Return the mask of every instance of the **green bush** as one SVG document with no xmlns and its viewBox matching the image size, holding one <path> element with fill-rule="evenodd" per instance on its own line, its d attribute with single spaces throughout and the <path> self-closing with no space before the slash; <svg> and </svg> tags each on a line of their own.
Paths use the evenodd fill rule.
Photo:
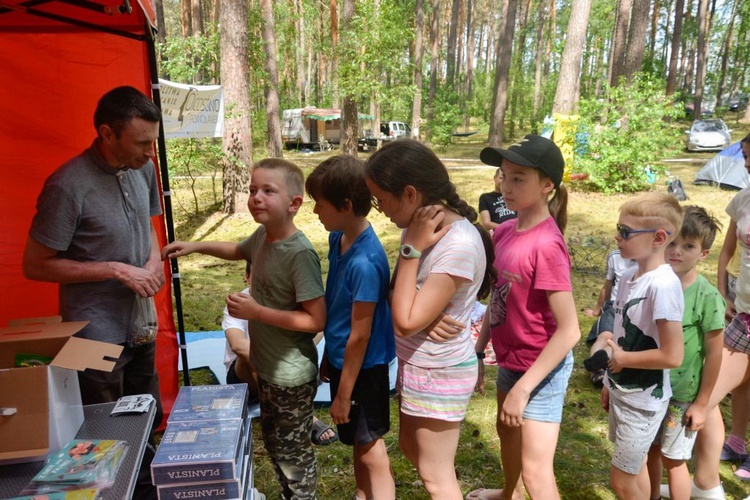
<svg viewBox="0 0 750 500">
<path fill-rule="evenodd" d="M 640 74 L 628 85 L 623 80 L 618 87 L 608 89 L 605 100 L 590 99 L 580 101 L 580 130 L 587 139 L 587 144 L 579 144 L 577 150 L 576 169 L 589 175 L 588 183 L 593 189 L 606 193 L 625 193 L 648 189 L 649 173 L 657 175 L 665 173 L 665 167 L 658 163 L 667 151 L 679 144 L 679 130 L 671 122 L 681 116 L 684 111 L 670 98 L 665 97 L 663 82 Z"/>
</svg>

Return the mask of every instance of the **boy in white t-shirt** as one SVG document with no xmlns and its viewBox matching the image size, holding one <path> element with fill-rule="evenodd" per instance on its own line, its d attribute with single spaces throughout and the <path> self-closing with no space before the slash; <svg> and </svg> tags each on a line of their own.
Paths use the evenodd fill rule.
<svg viewBox="0 0 750 500">
<path fill-rule="evenodd" d="M 639 265 L 624 273 L 614 304 L 616 316 L 612 335 L 603 332 L 595 344 L 607 348 L 596 352 L 593 357 L 605 361 L 608 369 L 602 396 L 602 405 L 609 413 L 610 439 L 614 444 L 611 472 L 612 487 L 619 498 L 649 498 L 650 490 L 648 472 L 645 466 L 648 451 L 665 415 L 672 392 L 669 377 L 669 369 L 679 367 L 683 358 L 682 320 L 684 304 L 681 282 L 664 258 L 667 245 L 675 238 L 682 224 L 682 211 L 676 198 L 664 193 L 646 193 L 622 204 L 615 238 L 623 258 L 635 259 Z"/>
</svg>

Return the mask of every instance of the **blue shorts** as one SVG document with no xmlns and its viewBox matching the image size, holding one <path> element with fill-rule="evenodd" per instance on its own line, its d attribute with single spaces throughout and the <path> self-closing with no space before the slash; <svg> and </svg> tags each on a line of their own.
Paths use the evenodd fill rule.
<svg viewBox="0 0 750 500">
<path fill-rule="evenodd" d="M 542 422 L 561 423 L 565 395 L 573 365 L 573 355 L 570 351 L 563 361 L 548 374 L 532 392 L 523 415 L 524 419 Z M 507 394 L 517 382 L 525 373 L 505 369 L 500 366 L 497 377 L 497 390 Z"/>
</svg>

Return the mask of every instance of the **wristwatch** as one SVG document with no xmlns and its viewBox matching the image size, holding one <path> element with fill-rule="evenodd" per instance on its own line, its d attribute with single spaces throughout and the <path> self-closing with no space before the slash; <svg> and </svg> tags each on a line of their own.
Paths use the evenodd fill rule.
<svg viewBox="0 0 750 500">
<path fill-rule="evenodd" d="M 414 248 L 411 244 L 405 244 L 400 246 L 400 255 L 406 259 L 417 259 L 421 257 L 422 253 Z"/>
<path fill-rule="evenodd" d="M 476 352 L 477 359 L 484 360 L 485 358 L 485 352 Z"/>
</svg>

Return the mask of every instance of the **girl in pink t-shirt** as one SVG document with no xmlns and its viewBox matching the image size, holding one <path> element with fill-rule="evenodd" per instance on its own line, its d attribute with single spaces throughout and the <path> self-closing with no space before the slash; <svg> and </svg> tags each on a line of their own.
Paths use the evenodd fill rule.
<svg viewBox="0 0 750 500">
<path fill-rule="evenodd" d="M 559 431 L 565 392 L 572 368 L 572 349 L 581 336 L 570 282 L 570 260 L 562 233 L 566 222 L 567 193 L 561 184 L 564 162 L 561 152 L 551 140 L 531 134 L 506 149 L 485 148 L 479 156 L 484 163 L 501 167 L 505 176 L 504 193 L 508 208 L 517 212 L 519 218 L 501 224 L 494 232 L 495 262 L 498 278 L 475 348 L 481 354 L 491 336 L 499 367 L 497 381 L 497 428 L 500 439 L 504 490 L 481 489 L 470 492 L 468 499 L 524 498 L 520 477 L 531 498 L 558 499 L 559 495 L 554 477 L 553 462 Z M 478 390 L 484 392 L 483 363 L 480 363 Z"/>
</svg>

